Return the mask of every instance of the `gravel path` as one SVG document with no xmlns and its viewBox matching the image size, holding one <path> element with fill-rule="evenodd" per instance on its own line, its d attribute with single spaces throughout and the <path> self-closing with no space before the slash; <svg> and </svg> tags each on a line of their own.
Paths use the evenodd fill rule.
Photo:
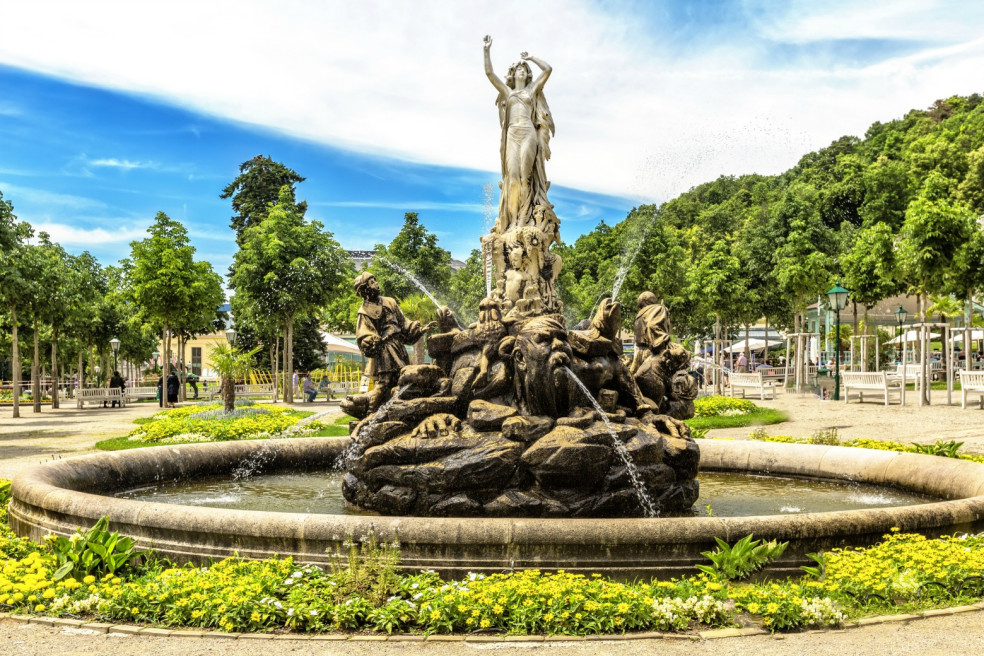
<svg viewBox="0 0 984 656">
<path fill-rule="evenodd" d="M 850 403 L 819 400 L 816 396 L 791 392 L 779 393 L 776 400 L 751 399 L 758 405 L 778 409 L 788 413 L 790 421 L 765 427 L 766 433 L 808 437 L 819 429 L 836 428 L 841 438 L 866 438 L 895 441 L 932 443 L 938 440 L 954 440 L 964 442 L 963 452 L 984 454 L 984 412 L 975 404 L 965 409 L 961 409 L 959 391 L 952 396 L 953 405 L 947 407 L 945 391 L 934 390 L 932 394 L 933 405 L 918 407 L 916 393 L 907 393 L 907 404 L 884 406 L 883 401 L 867 400 L 862 404 L 853 399 Z M 709 436 L 720 437 L 745 438 L 754 429 L 750 428 L 713 429 Z"/>
<path fill-rule="evenodd" d="M 953 615 L 925 618 L 903 623 L 884 623 L 845 630 L 781 635 L 763 635 L 703 640 L 699 638 L 501 643 L 422 642 L 349 642 L 282 639 L 257 641 L 241 639 L 186 637 L 155 637 L 95 632 L 83 629 L 50 627 L 0 620 L 0 644 L 5 655 L 18 656 L 57 654 L 68 656 L 151 654 L 155 656 L 238 655 L 259 651 L 265 656 L 308 654 L 328 654 L 342 656 L 448 656 L 486 652 L 506 656 L 542 653 L 571 654 L 577 656 L 608 654 L 623 656 L 658 653 L 662 656 L 711 656 L 791 654 L 808 654 L 812 656 L 844 656 L 861 655 L 884 656 L 956 656 L 980 654 L 984 640 L 984 612 L 977 611 Z"/>
</svg>

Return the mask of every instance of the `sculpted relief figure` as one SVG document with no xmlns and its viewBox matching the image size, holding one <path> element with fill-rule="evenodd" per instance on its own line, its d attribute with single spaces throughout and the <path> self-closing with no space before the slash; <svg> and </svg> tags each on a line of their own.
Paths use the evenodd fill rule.
<svg viewBox="0 0 984 656">
<path fill-rule="evenodd" d="M 553 69 L 547 63 L 524 52 L 520 60 L 510 67 L 504 81 L 495 74 L 490 58 L 491 37 L 485 36 L 484 57 L 486 75 L 498 92 L 496 100 L 501 127 L 500 156 L 502 178 L 498 217 L 489 235 L 483 237 L 482 244 L 498 272 L 497 298 L 505 315 L 515 319 L 559 312 L 561 308 L 553 285 L 562 265 L 561 258 L 548 250 L 553 243 L 560 243 L 559 222 L 547 197 L 550 184 L 546 177 L 545 163 L 550 157 L 549 141 L 556 128 L 542 90 Z M 540 68 L 541 72 L 534 78 L 529 62 Z"/>
<path fill-rule="evenodd" d="M 652 292 L 642 292 L 637 301 L 638 311 L 634 324 L 636 351 L 631 367 L 631 372 L 643 393 L 660 412 L 680 421 L 693 416 L 694 410 L 693 400 L 697 397 L 696 383 L 688 373 L 689 355 L 681 345 L 671 342 L 668 312 Z"/>
<path fill-rule="evenodd" d="M 487 35 L 484 40 L 484 59 L 486 75 L 498 92 L 496 101 L 502 130 L 500 150 L 502 177 L 502 189 L 497 227 L 500 234 L 521 225 L 524 219 L 532 216 L 534 207 L 538 204 L 548 206 L 547 191 L 549 184 L 546 178 L 544 163 L 550 157 L 549 140 L 554 131 L 554 123 L 542 89 L 553 70 L 545 61 L 521 52 L 521 60 L 510 67 L 504 81 L 493 72 L 490 54 L 492 39 Z M 534 62 L 542 72 L 534 79 L 528 62 Z"/>
<path fill-rule="evenodd" d="M 381 296 L 378 283 L 373 275 L 367 272 L 359 275 L 354 282 L 355 293 L 364 300 L 357 314 L 356 337 L 359 348 L 367 358 L 371 358 L 370 370 L 374 383 L 374 389 L 366 395 L 348 398 L 342 405 L 345 410 L 354 416 L 361 417 L 378 409 L 389 397 L 397 382 L 401 368 L 409 364 L 409 357 L 405 345 L 414 343 L 437 326 L 435 321 L 422 326 L 419 321 L 410 321 L 405 318 L 395 299 Z"/>
</svg>

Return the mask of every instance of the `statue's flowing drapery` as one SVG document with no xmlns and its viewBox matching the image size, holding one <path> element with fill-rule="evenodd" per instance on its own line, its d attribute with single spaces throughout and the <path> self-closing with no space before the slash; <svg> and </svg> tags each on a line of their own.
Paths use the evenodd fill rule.
<svg viewBox="0 0 984 656">
<path fill-rule="evenodd" d="M 506 219 L 511 224 L 499 227 L 503 231 L 526 224 L 532 216 L 536 205 L 551 206 L 547 198 L 549 183 L 546 176 L 545 163 L 550 157 L 549 141 L 555 130 L 553 119 L 542 91 L 532 96 L 524 89 L 512 91 L 509 95 L 500 94 L 496 101 L 499 111 L 500 125 L 502 129 L 500 155 L 502 174 L 502 186 L 499 208 L 500 221 Z M 533 139 L 529 139 L 522 124 L 518 125 L 513 124 L 510 113 L 515 102 L 529 103 L 534 132 Z M 507 201 L 513 193 L 508 187 L 512 180 L 521 180 L 528 178 L 529 190 L 521 199 L 516 216 L 509 216 Z M 509 167 L 524 159 L 516 149 L 533 148 L 533 163 L 530 171 L 509 171 Z M 510 157 L 519 153 L 520 157 Z"/>
</svg>

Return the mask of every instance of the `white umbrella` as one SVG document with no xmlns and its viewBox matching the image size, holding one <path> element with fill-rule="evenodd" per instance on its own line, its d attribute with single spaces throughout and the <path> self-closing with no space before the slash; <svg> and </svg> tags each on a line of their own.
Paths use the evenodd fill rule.
<svg viewBox="0 0 984 656">
<path fill-rule="evenodd" d="M 888 341 L 889 344 L 897 344 L 903 341 L 909 343 L 919 341 L 921 338 L 920 331 L 914 330 L 909 330 L 902 335 L 900 340 L 898 336 Z M 941 334 L 934 333 L 930 333 L 929 337 L 932 339 L 939 338 Z"/>
<path fill-rule="evenodd" d="M 766 345 L 765 339 L 749 339 L 748 342 L 750 350 L 755 351 L 762 350 Z M 743 339 L 722 350 L 724 352 L 729 353 L 733 351 L 737 352 L 745 349 L 745 340 Z M 774 339 L 770 339 L 769 344 L 770 348 L 783 344 L 783 340 Z"/>
<path fill-rule="evenodd" d="M 326 344 L 325 350 L 329 352 L 362 355 L 357 345 L 326 332 L 322 331 L 320 334 L 323 340 Z"/>
<path fill-rule="evenodd" d="M 964 336 L 964 331 L 958 328 L 952 330 L 954 336 L 950 338 L 950 342 L 963 342 Z M 970 337 L 971 341 L 976 341 L 984 339 L 984 330 L 980 329 L 972 329 Z"/>
</svg>

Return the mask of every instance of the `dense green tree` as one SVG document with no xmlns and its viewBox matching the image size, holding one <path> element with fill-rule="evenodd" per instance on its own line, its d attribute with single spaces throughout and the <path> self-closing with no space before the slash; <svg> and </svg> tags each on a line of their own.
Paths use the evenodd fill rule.
<svg viewBox="0 0 984 656">
<path fill-rule="evenodd" d="M 447 301 L 458 313 L 460 322 L 465 325 L 477 319 L 479 304 L 486 295 L 486 279 L 484 259 L 480 250 L 474 248 L 466 260 L 465 265 L 451 274 Z"/>
<path fill-rule="evenodd" d="M 439 302 L 446 303 L 451 275 L 451 253 L 440 247 L 436 236 L 421 224 L 417 212 L 406 212 L 404 218 L 404 225 L 388 246 L 376 245 L 376 254 L 369 268 L 377 279 L 384 295 L 401 299 L 421 291 L 409 276 L 416 277 Z"/>
<path fill-rule="evenodd" d="M 241 306 L 247 309 L 248 315 L 255 319 L 267 317 L 275 321 L 284 341 L 284 372 L 293 371 L 294 363 L 292 351 L 295 321 L 311 315 L 320 315 L 332 292 L 341 282 L 347 256 L 330 233 L 324 231 L 318 221 L 307 222 L 297 210 L 293 193 L 289 185 L 283 185 L 277 202 L 260 222 L 244 229 L 240 248 L 235 255 L 230 283 Z M 284 401 L 293 402 L 293 390 L 291 385 L 285 385 Z"/>
<path fill-rule="evenodd" d="M 195 249 L 190 245 L 186 230 L 182 224 L 169 218 L 164 212 L 158 212 L 153 223 L 148 229 L 149 236 L 142 240 L 132 242 L 130 260 L 132 264 L 129 270 L 129 291 L 134 308 L 143 321 L 157 327 L 161 332 L 161 340 L 164 350 L 162 375 L 167 379 L 171 365 L 169 355 L 172 351 L 172 338 L 188 324 L 189 308 L 195 307 L 200 301 L 198 296 L 209 283 L 197 279 L 202 270 L 193 259 Z"/>
<path fill-rule="evenodd" d="M 230 184 L 225 187 L 219 197 L 224 199 L 231 198 L 233 210 L 237 213 L 231 218 L 231 226 L 236 233 L 237 242 L 241 241 L 245 229 L 250 226 L 256 224 L 266 217 L 270 207 L 278 203 L 281 189 L 285 185 L 290 188 L 291 196 L 295 196 L 295 184 L 306 180 L 292 169 L 263 155 L 259 155 L 241 164 L 239 168 L 240 174 Z M 307 203 L 303 201 L 293 206 L 292 211 L 302 217 L 306 214 Z"/>
<path fill-rule="evenodd" d="M 33 235 L 33 229 L 25 222 L 18 221 L 10 201 L 5 201 L 0 192 L 0 263 L 0 300 L 6 308 L 10 316 L 11 334 L 11 359 L 13 400 L 12 417 L 20 417 L 19 402 L 22 368 L 19 347 L 18 325 L 19 321 L 18 312 L 29 305 L 31 293 L 31 272 L 26 257 L 25 244 Z"/>
</svg>

